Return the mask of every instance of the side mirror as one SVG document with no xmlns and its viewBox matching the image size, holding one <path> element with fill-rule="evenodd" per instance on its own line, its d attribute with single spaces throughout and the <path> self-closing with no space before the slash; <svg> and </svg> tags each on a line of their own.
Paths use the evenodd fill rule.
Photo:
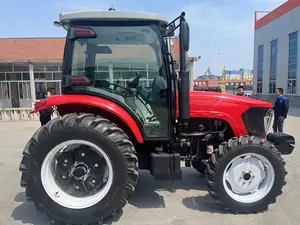
<svg viewBox="0 0 300 225">
<path fill-rule="evenodd" d="M 189 26 L 187 22 L 185 21 L 181 21 L 180 30 L 180 34 L 183 44 L 185 52 L 186 51 L 190 50 L 189 49 L 189 39 L 190 41 L 189 32 Z"/>
<path fill-rule="evenodd" d="M 57 27 L 62 27 L 62 23 L 58 21 L 54 21 L 53 25 Z"/>
</svg>

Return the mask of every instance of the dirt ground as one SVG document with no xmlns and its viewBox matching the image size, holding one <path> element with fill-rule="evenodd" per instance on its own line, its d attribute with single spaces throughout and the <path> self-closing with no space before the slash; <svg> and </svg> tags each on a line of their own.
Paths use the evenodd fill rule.
<svg viewBox="0 0 300 225">
<path fill-rule="evenodd" d="M 124 225 L 191 225 L 199 224 L 220 225 L 236 225 L 240 224 L 247 225 L 253 224 L 262 225 L 270 224 L 275 225 L 300 225 L 300 205 L 299 201 L 300 183 L 300 152 L 300 145 L 297 145 L 292 155 L 283 157 L 287 160 L 287 169 L 289 173 L 287 177 L 287 184 L 284 189 L 284 193 L 278 199 L 277 203 L 272 205 L 267 212 L 254 215 L 237 215 L 227 214 L 221 210 L 213 201 L 207 193 L 204 181 L 204 177 L 191 168 L 183 168 L 183 180 L 174 182 L 168 181 L 154 181 L 151 175 L 146 171 L 141 171 L 139 184 L 136 191 L 127 204 L 121 213 L 111 220 L 106 222 L 106 224 Z M 31 224 L 38 225 L 49 224 L 49 220 L 42 215 L 37 215 L 32 203 L 25 202 L 25 195 L 24 190 L 19 186 L 20 178 L 20 173 L 18 169 L 21 157 L 21 153 L 27 141 L 38 127 L 40 123 L 31 121 L 29 122 L 0 122 L 0 141 L 1 145 L 0 156 L 0 225 L 7 225 Z M 293 110 L 285 125 L 285 132 L 292 134 L 296 137 L 296 141 L 300 139 L 300 115 L 299 110 Z"/>
</svg>

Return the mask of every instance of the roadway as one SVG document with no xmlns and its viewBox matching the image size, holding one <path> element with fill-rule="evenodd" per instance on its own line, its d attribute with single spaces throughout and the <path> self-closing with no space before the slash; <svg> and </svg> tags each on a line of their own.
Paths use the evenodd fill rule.
<svg viewBox="0 0 300 225">
<path fill-rule="evenodd" d="M 199 224 L 222 225 L 236 225 L 240 224 L 247 225 L 264 225 L 268 224 L 277 225 L 296 225 L 300 224 L 300 206 L 299 202 L 300 196 L 300 189 L 299 185 L 300 181 L 300 145 L 297 145 L 294 153 L 290 156 L 286 156 L 288 174 L 287 179 L 287 184 L 284 189 L 284 193 L 278 199 L 277 203 L 272 205 L 267 212 L 262 213 L 255 215 L 236 215 L 228 214 L 221 210 L 208 195 L 205 185 L 203 176 L 199 174 L 191 168 L 183 168 L 184 179 L 182 181 L 168 182 L 154 181 L 147 171 L 142 171 L 140 177 L 140 181 L 136 191 L 122 212 L 116 215 L 116 217 L 106 222 L 106 224 L 125 225 L 192 225 Z M 20 178 L 20 173 L 18 170 L 22 151 L 27 141 L 38 127 L 40 123 L 30 121 L 28 122 L 0 122 L 0 142 L 1 144 L 0 155 L 0 225 L 16 225 L 25 224 L 44 225 L 49 224 L 49 220 L 43 215 L 37 215 L 32 203 L 25 202 L 25 196 L 24 189 L 19 186 Z M 294 135 L 296 140 L 300 140 L 300 134 L 296 132 L 300 126 L 300 110 L 292 110 L 291 115 L 286 122 L 285 131 Z"/>
</svg>

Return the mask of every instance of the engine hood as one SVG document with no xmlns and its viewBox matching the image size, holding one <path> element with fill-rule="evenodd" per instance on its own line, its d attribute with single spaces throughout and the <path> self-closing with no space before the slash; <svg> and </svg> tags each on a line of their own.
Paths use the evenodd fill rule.
<svg viewBox="0 0 300 225">
<path fill-rule="evenodd" d="M 271 108 L 272 104 L 268 102 L 257 100 L 252 98 L 239 96 L 230 94 L 224 94 L 216 92 L 195 91 L 191 91 L 190 94 L 190 98 L 191 106 L 197 104 L 195 105 L 201 104 L 202 101 L 210 101 L 212 105 L 217 105 L 220 103 L 230 103 L 230 105 L 234 104 L 239 105 L 241 105 L 249 107 L 262 107 Z"/>
</svg>

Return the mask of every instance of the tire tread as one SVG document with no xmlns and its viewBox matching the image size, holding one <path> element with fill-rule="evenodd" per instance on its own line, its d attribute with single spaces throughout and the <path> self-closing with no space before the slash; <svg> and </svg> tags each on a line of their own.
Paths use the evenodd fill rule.
<svg viewBox="0 0 300 225">
<path fill-rule="evenodd" d="M 205 176 L 207 188 L 209 193 L 213 199 L 226 210 L 236 214 L 245 214 L 258 213 L 267 210 L 269 205 L 275 203 L 278 196 L 282 194 L 282 189 L 286 182 L 284 181 L 280 184 L 281 186 L 276 190 L 278 190 L 267 203 L 265 200 L 259 207 L 248 209 L 243 208 L 236 210 L 231 208 L 230 202 L 222 202 L 220 194 L 216 189 L 216 176 L 218 167 L 220 162 L 225 159 L 229 153 L 238 149 L 239 147 L 247 145 L 260 145 L 264 147 L 268 151 L 272 152 L 277 159 L 280 163 L 285 175 L 287 174 L 285 167 L 285 163 L 280 153 L 274 146 L 271 142 L 261 138 L 253 136 L 249 137 L 250 136 L 243 136 L 237 137 L 231 139 L 226 143 L 222 143 L 218 151 L 213 153 L 211 159 L 209 159 Z"/>
</svg>

